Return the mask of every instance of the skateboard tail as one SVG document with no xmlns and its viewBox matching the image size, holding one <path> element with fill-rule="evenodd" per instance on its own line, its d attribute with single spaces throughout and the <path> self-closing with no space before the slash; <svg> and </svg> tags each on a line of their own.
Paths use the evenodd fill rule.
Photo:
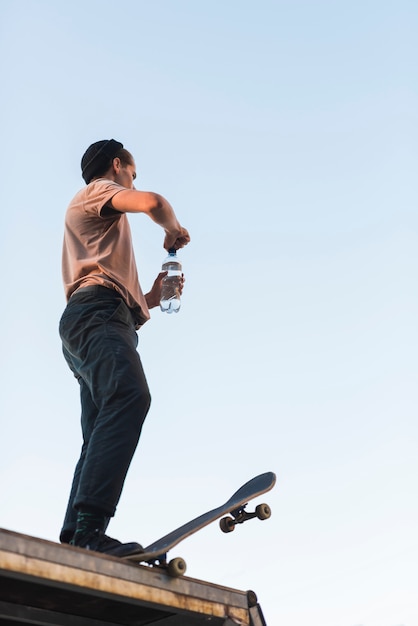
<svg viewBox="0 0 418 626">
<path fill-rule="evenodd" d="M 253 498 L 258 496 L 273 488 L 276 482 L 276 475 L 272 472 L 267 472 L 252 479 L 239 488 L 230 498 L 224 506 L 226 506 L 231 502 L 240 501 Z"/>
</svg>

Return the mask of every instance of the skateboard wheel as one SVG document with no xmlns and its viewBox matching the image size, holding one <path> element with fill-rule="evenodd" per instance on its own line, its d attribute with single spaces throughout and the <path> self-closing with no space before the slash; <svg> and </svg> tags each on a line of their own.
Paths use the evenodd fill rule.
<svg viewBox="0 0 418 626">
<path fill-rule="evenodd" d="M 234 531 L 235 527 L 234 519 L 231 517 L 225 517 L 220 520 L 219 524 L 222 531 L 222 532 L 227 533 Z"/>
<path fill-rule="evenodd" d="M 261 504 L 256 507 L 256 514 L 258 518 L 258 519 L 263 520 L 270 518 L 271 514 L 271 510 L 269 506 L 266 504 Z"/>
<path fill-rule="evenodd" d="M 185 574 L 187 568 L 186 563 L 181 557 L 173 558 L 168 564 L 167 569 L 169 575 L 173 577 L 177 577 L 181 576 Z"/>
</svg>

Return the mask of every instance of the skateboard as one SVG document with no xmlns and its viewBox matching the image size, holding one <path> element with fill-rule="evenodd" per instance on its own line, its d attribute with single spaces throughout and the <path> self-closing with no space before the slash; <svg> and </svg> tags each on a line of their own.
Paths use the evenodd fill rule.
<svg viewBox="0 0 418 626">
<path fill-rule="evenodd" d="M 185 539 L 219 518 L 220 529 L 224 532 L 232 532 L 237 524 L 241 524 L 250 519 L 257 518 L 261 520 L 268 519 L 271 515 L 270 507 L 266 504 L 259 504 L 254 511 L 249 512 L 245 509 L 249 501 L 272 489 L 276 481 L 276 475 L 272 472 L 267 472 L 257 476 L 246 483 L 235 492 L 224 504 L 205 513 L 188 522 L 154 542 L 141 551 L 122 557 L 126 560 L 164 568 L 170 576 L 182 576 L 186 570 L 186 563 L 182 558 L 178 557 L 168 561 L 167 556 L 168 551 Z"/>
</svg>

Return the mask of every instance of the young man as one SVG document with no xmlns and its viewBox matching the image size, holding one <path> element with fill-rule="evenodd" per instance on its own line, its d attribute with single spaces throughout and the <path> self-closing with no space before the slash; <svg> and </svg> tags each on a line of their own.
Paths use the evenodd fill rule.
<svg viewBox="0 0 418 626">
<path fill-rule="evenodd" d="M 104 534 L 109 520 L 115 513 L 128 469 L 138 442 L 142 426 L 150 405 L 150 394 L 137 349 L 138 339 L 136 332 L 149 318 L 149 309 L 159 305 L 163 273 L 159 274 L 149 293 L 144 295 L 139 284 L 129 225 L 126 213 L 144 213 L 164 229 L 164 249 L 181 248 L 191 241 L 187 230 L 180 225 L 170 204 L 160 195 L 134 189 L 136 172 L 134 159 L 121 143 L 112 139 L 92 143 L 81 159 L 82 174 L 87 186 L 77 193 L 66 212 L 63 252 L 63 278 L 67 305 L 60 322 L 60 331 L 65 359 L 80 385 L 83 444 L 80 457 L 76 467 L 60 540 L 81 547 L 122 557 L 141 548 L 137 543 L 124 544 Z"/>
</svg>

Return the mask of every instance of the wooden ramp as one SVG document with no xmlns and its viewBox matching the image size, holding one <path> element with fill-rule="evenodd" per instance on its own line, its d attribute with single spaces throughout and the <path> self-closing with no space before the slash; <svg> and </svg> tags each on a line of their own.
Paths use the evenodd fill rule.
<svg viewBox="0 0 418 626">
<path fill-rule="evenodd" d="M 266 626 L 261 610 L 254 592 L 244 592 L 185 577 L 171 578 L 160 569 L 137 565 L 114 558 L 0 529 L 0 626 L 34 625 L 41 626 L 168 626 Z"/>
</svg>

